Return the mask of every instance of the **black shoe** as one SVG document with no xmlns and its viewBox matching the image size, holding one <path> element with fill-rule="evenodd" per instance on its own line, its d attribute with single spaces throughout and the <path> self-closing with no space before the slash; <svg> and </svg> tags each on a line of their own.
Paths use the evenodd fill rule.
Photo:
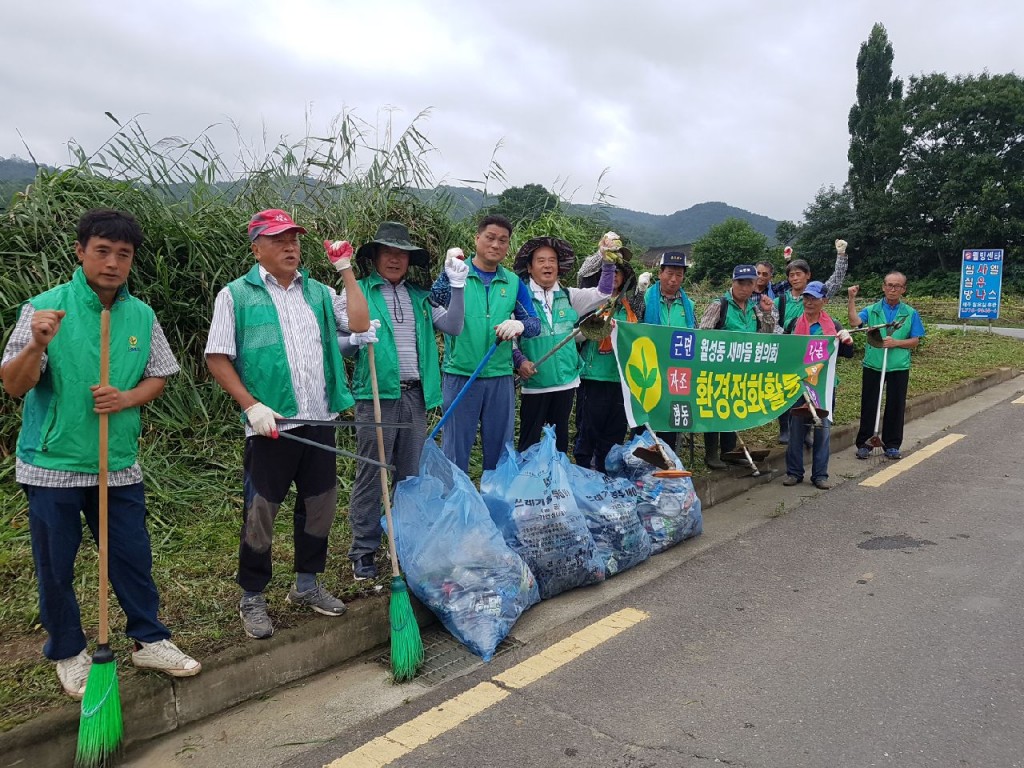
<svg viewBox="0 0 1024 768">
<path fill-rule="evenodd" d="M 802 482 L 802 478 L 799 478 L 791 475 L 787 475 L 785 479 L 783 480 L 782 485 L 787 487 L 796 485 Z"/>
<path fill-rule="evenodd" d="M 361 556 L 353 562 L 353 573 L 355 581 L 360 581 L 377 578 L 378 574 L 377 568 L 374 562 L 374 555 L 372 553 Z"/>
</svg>

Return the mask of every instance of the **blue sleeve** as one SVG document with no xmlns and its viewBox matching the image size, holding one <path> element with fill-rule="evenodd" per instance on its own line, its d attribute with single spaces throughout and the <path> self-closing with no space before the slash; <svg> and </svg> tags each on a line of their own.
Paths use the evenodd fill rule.
<svg viewBox="0 0 1024 768">
<path fill-rule="evenodd" d="M 433 284 L 429 301 L 436 306 L 448 308 L 451 297 L 451 286 L 447 274 L 443 270 Z"/>
<path fill-rule="evenodd" d="M 868 312 L 867 308 L 861 310 L 858 314 L 858 316 L 862 324 L 868 324 Z"/>
<path fill-rule="evenodd" d="M 918 312 L 916 310 L 912 310 L 911 325 L 910 338 L 919 338 L 925 336 L 925 329 Z"/>
<path fill-rule="evenodd" d="M 523 338 L 531 338 L 539 335 L 541 328 L 540 321 L 533 304 L 533 298 L 526 284 L 520 280 L 514 315 L 515 319 L 520 320 L 524 325 Z"/>
</svg>

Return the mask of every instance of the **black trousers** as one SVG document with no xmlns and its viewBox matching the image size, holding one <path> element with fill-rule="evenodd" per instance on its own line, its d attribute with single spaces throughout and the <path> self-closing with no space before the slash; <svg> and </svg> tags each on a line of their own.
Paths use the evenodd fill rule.
<svg viewBox="0 0 1024 768">
<path fill-rule="evenodd" d="M 568 452 L 568 430 L 576 389 L 572 389 L 534 394 L 521 393 L 520 418 L 520 434 L 517 448 L 521 452 L 540 441 L 544 424 L 552 424 L 555 428 L 557 450 L 563 453 Z"/>
<path fill-rule="evenodd" d="M 574 448 L 574 456 L 577 465 L 605 472 L 605 459 L 612 446 L 622 443 L 628 430 L 620 383 L 583 379 L 578 392 L 577 407 L 577 436 Z"/>
<path fill-rule="evenodd" d="M 885 404 L 881 422 L 881 437 L 886 449 L 900 449 L 903 440 L 904 430 L 905 406 L 909 380 L 909 370 L 887 371 L 885 379 Z M 860 424 L 856 440 L 856 447 L 864 447 L 873 434 L 878 402 L 881 372 L 865 367 L 862 370 L 862 390 Z"/>
<path fill-rule="evenodd" d="M 325 570 L 329 532 L 334 521 L 337 504 L 336 454 L 281 437 L 276 439 L 253 436 L 246 439 L 243 463 L 245 499 L 240 537 L 238 583 L 245 591 L 262 592 L 270 581 L 272 573 L 271 547 L 275 518 L 292 483 L 297 487 L 293 522 L 294 570 L 298 573 L 321 573 Z M 331 447 L 335 447 L 335 429 L 323 426 L 299 426 L 290 433 Z"/>
</svg>

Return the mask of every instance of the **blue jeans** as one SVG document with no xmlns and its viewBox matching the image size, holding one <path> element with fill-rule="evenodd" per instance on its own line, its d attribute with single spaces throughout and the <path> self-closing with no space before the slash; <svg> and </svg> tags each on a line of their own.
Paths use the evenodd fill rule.
<svg viewBox="0 0 1024 768">
<path fill-rule="evenodd" d="M 80 611 L 74 589 L 74 565 L 83 535 L 81 518 L 83 514 L 94 539 L 98 537 L 98 487 L 56 488 L 24 485 L 28 499 L 31 540 L 39 593 L 40 620 L 48 635 L 43 651 L 48 659 L 59 660 L 75 656 L 87 646 L 81 625 Z M 154 642 L 170 638 L 170 632 L 158 618 L 159 596 L 152 575 L 152 557 L 148 532 L 145 525 L 146 510 L 142 483 L 108 489 L 108 549 L 109 577 L 119 603 L 127 618 L 126 635 L 142 642 Z"/>
<path fill-rule="evenodd" d="M 513 439 L 515 418 L 515 393 L 512 374 L 476 379 L 456 406 L 456 410 L 443 427 L 441 448 L 446 457 L 463 471 L 468 473 L 470 454 L 479 432 L 483 451 L 483 470 L 495 469 L 506 443 Z M 470 377 L 446 373 L 442 382 L 443 410 L 447 411 Z"/>
<path fill-rule="evenodd" d="M 830 454 L 830 442 L 831 420 L 822 418 L 823 427 L 814 427 L 812 419 L 790 416 L 790 438 L 786 452 L 786 464 L 787 474 L 802 480 L 804 475 L 804 437 L 809 428 L 814 430 L 811 477 L 812 482 L 828 480 L 828 466 Z"/>
</svg>

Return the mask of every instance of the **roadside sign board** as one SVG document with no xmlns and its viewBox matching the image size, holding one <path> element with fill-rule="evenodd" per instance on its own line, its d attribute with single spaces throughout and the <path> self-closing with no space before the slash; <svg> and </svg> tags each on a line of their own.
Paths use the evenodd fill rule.
<svg viewBox="0 0 1024 768">
<path fill-rule="evenodd" d="M 959 303 L 959 319 L 984 319 L 993 320 L 999 318 L 1004 253 L 1003 249 L 965 249 L 963 253 Z"/>
</svg>

